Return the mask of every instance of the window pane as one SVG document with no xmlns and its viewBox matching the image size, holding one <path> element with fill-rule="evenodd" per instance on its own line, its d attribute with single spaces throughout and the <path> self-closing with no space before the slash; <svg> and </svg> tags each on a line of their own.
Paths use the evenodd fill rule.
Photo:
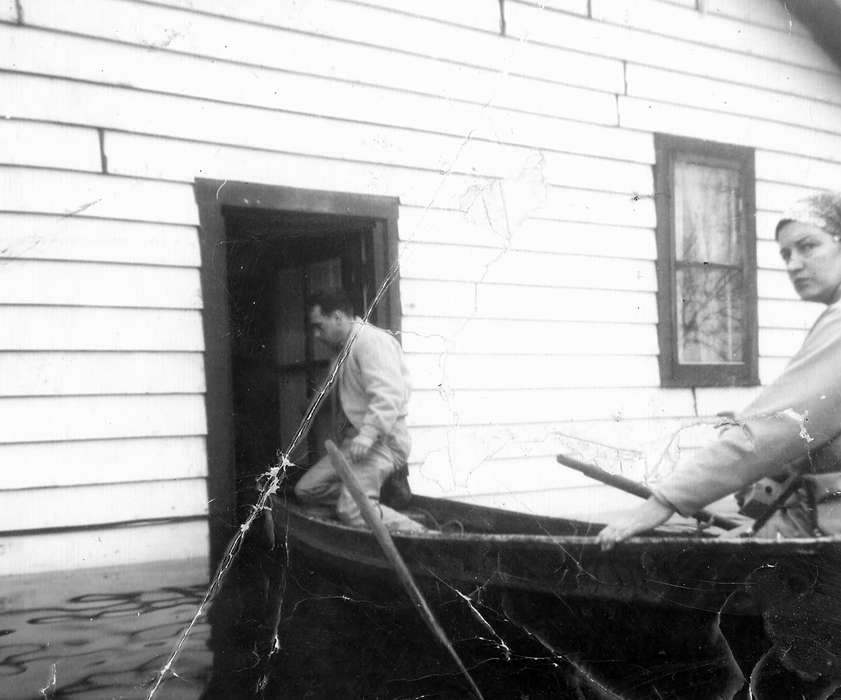
<svg viewBox="0 0 841 700">
<path fill-rule="evenodd" d="M 682 364 L 707 364 L 740 363 L 744 361 L 743 351 L 744 295 L 741 271 L 716 269 L 693 265 L 676 270 L 677 292 L 677 342 L 678 362 Z"/>
<path fill-rule="evenodd" d="M 678 157 L 674 164 L 675 238 L 676 260 L 728 264 L 741 264 L 742 258 L 740 239 L 740 174 L 738 170 L 702 164 Z"/>
</svg>

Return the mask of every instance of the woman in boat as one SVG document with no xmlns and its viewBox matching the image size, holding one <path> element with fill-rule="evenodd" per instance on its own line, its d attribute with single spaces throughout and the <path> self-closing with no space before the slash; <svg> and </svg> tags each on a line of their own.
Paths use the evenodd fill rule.
<svg viewBox="0 0 841 700">
<path fill-rule="evenodd" d="M 653 495 L 638 508 L 608 524 L 598 536 L 603 549 L 611 549 L 616 543 L 660 525 L 677 512 L 688 517 L 709 504 L 765 477 L 786 478 L 788 465 L 806 463 L 808 472 L 821 472 L 805 479 L 817 505 L 813 510 L 810 497 L 801 490 L 756 533 L 760 537 L 813 537 L 816 525 L 821 534 L 841 533 L 841 439 L 833 440 L 841 431 L 841 192 L 819 194 L 802 200 L 782 217 L 776 228 L 776 237 L 793 286 L 803 300 L 821 302 L 827 306 L 780 377 L 764 388 L 755 400 L 720 430 L 717 440 L 688 457 L 652 489 Z"/>
</svg>

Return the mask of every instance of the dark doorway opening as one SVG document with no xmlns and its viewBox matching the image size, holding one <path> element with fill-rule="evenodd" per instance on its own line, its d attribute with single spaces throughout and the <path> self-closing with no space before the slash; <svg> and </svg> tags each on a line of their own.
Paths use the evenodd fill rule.
<svg viewBox="0 0 841 700">
<path fill-rule="evenodd" d="M 331 362 L 328 353 L 313 342 L 306 313 L 308 297 L 316 291 L 335 286 L 345 287 L 360 314 L 367 308 L 396 261 L 398 200 L 394 199 L 201 180 L 196 183 L 202 234 L 202 276 L 207 385 L 209 494 L 211 506 L 211 566 L 218 561 L 235 527 L 243 520 L 257 496 L 256 478 L 277 463 L 278 451 L 287 449 L 314 392 L 318 391 Z M 318 458 L 331 429 L 328 401 L 305 438 L 289 455 L 294 463 L 306 467 Z M 370 317 L 373 324 L 399 331 L 399 299 L 396 284 L 392 284 Z"/>
<path fill-rule="evenodd" d="M 310 400 L 322 385 L 332 359 L 326 349 L 313 341 L 307 318 L 308 300 L 314 292 L 337 287 L 346 289 L 360 314 L 377 290 L 370 252 L 377 222 L 369 218 L 288 212 L 274 213 L 233 210 L 225 212 L 231 329 L 235 461 L 238 493 L 252 485 L 255 477 L 277 462 L 277 449 L 286 449 L 305 414 Z M 297 465 L 313 464 L 331 430 L 329 404 L 324 404 L 307 436 L 289 455 Z"/>
</svg>

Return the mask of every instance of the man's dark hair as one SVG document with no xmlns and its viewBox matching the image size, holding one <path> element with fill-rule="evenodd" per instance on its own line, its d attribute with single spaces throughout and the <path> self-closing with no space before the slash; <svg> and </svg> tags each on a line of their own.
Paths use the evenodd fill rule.
<svg viewBox="0 0 841 700">
<path fill-rule="evenodd" d="M 334 288 L 316 292 L 310 295 L 308 301 L 308 307 L 312 308 L 319 305 L 322 315 L 327 315 L 336 311 L 341 311 L 350 316 L 354 316 L 354 310 L 353 305 L 345 291 L 340 288 Z"/>
</svg>

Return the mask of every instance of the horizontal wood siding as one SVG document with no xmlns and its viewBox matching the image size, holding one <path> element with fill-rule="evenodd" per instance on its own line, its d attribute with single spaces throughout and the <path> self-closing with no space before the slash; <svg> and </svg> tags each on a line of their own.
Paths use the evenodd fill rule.
<svg viewBox="0 0 841 700">
<path fill-rule="evenodd" d="M 617 61 L 600 57 L 594 52 L 563 51 L 558 67 L 545 63 L 559 55 L 537 46 L 528 46 L 517 52 L 516 41 L 499 42 L 495 32 L 474 32 L 413 16 L 332 0 L 293 4 L 262 0 L 245 4 L 234 1 L 164 2 L 157 8 L 139 6 L 131 2 L 69 0 L 57 8 L 47 0 L 22 0 L 28 24 L 94 35 L 106 35 L 119 41 L 312 74 L 318 74 L 412 89 L 423 86 L 436 91 L 470 83 L 466 93 L 474 94 L 499 80 L 499 72 L 511 73 L 511 86 L 536 76 L 561 84 L 614 89 L 621 85 L 621 67 Z M 499 98 L 504 101 L 514 98 L 515 90 Z M 443 59 L 436 65 L 423 60 L 427 58 Z M 529 102 L 539 101 L 539 96 L 531 95 Z"/>
<path fill-rule="evenodd" d="M 516 424 L 527 424 L 544 421 L 549 417 L 565 421 L 636 418 L 669 418 L 694 416 L 694 406 L 690 390 L 663 390 L 655 388 L 635 389 L 598 388 L 576 389 L 545 389 L 525 391 L 521 389 L 480 390 L 468 389 L 451 392 L 444 390 L 423 390 L 414 392 L 410 406 L 413 425 L 430 426 L 449 423 L 460 425 L 491 425 L 497 422 Z"/>
<path fill-rule="evenodd" d="M 191 436 L 205 434 L 205 417 L 203 397 L 198 395 L 162 394 L 141 395 L 87 396 L 47 396 L 0 398 L 0 444 L 6 443 L 158 436 Z"/>
<path fill-rule="evenodd" d="M 659 374 L 656 355 L 651 357 L 627 355 L 603 356 L 596 363 L 589 357 L 569 355 L 530 355 L 525 358 L 519 355 L 452 355 L 446 351 L 435 355 L 412 355 L 410 366 L 414 388 L 419 389 L 434 389 L 440 387 L 448 389 L 535 389 L 615 387 L 650 387 L 659 385 Z"/>
<path fill-rule="evenodd" d="M 511 2 L 506 9 L 507 28 L 510 35 L 550 45 L 562 45 L 565 49 L 574 48 L 586 53 L 596 47 L 602 55 L 638 64 L 671 68 L 686 73 L 742 83 L 841 104 L 841 84 L 829 76 L 838 76 L 837 68 L 827 64 L 826 60 L 809 60 L 800 47 L 801 37 L 774 31 L 765 32 L 766 40 L 758 43 L 743 39 L 736 50 L 723 44 L 743 36 L 747 27 L 736 27 L 732 34 L 708 30 L 711 22 L 700 13 L 689 10 L 670 9 L 670 23 L 676 24 L 676 30 L 664 26 L 660 31 L 626 26 L 623 18 L 645 4 L 627 0 L 593 0 L 594 9 L 606 16 L 615 15 L 612 21 L 593 21 L 539 8 L 525 3 Z M 666 8 L 659 6 L 655 17 L 662 16 Z M 672 31 L 677 31 L 691 39 L 676 37 Z M 682 26 L 674 19 L 675 15 L 680 16 Z M 755 34 L 763 31 L 756 27 Z"/>
<path fill-rule="evenodd" d="M 0 387 L 0 396 L 78 396 L 82 395 L 203 393 L 205 389 L 203 360 L 200 353 L 147 352 L 143 353 L 94 352 L 0 352 L 0 374 L 5 378 Z"/>
<path fill-rule="evenodd" d="M 15 0 L 3 0 L 0 3 L 0 21 L 16 22 L 18 19 L 18 14 Z"/>
<path fill-rule="evenodd" d="M 608 278 L 612 288 L 619 290 L 642 291 L 656 291 L 656 275 L 653 261 L 628 260 L 608 257 L 596 259 L 590 257 L 542 252 L 508 251 L 501 256 L 498 248 L 475 247 L 460 245 L 418 244 L 413 242 L 405 244 L 401 264 L 401 272 L 404 277 L 413 279 L 452 280 L 498 284 L 532 285 L 541 287 L 604 288 Z M 565 270 L 561 277 L 559 270 Z"/>
<path fill-rule="evenodd" d="M 192 437 L 122 438 L 103 440 L 81 440 L 70 442 L 9 443 L 0 445 L 0 464 L 27 464 L 26 470 L 4 469 L 3 474 L 4 489 L 28 489 L 48 487 L 120 483 L 146 481 L 163 481 L 167 479 L 196 479 L 206 476 L 206 452 L 203 436 Z"/>
<path fill-rule="evenodd" d="M 0 122 L 0 162 L 7 165 L 25 165 L 53 167 L 94 172 L 101 171 L 101 161 L 99 156 L 98 137 L 96 130 L 58 125 L 6 120 Z M 0 31 L 7 31 L 2 26 Z"/>
<path fill-rule="evenodd" d="M 7 212 L 50 214 L 68 217 L 79 215 L 109 219 L 124 219 L 159 223 L 198 224 L 192 188 L 186 185 L 148 180 L 54 170 L 3 166 L 0 170 L 0 201 Z M 155 207 L 150 206 L 149 202 L 155 202 Z"/>
<path fill-rule="evenodd" d="M 484 284 L 477 285 L 466 282 L 445 282 L 405 279 L 400 283 L 404 312 L 408 315 L 509 320 L 587 321 L 623 323 L 657 323 L 657 313 L 654 294 L 645 292 L 615 292 L 608 289 L 569 289 L 557 288 L 543 289 L 526 285 Z M 604 286 L 609 288 L 609 281 L 605 280 Z"/>
<path fill-rule="evenodd" d="M 442 462 L 449 468 L 451 455 L 458 458 L 452 466 L 454 478 L 460 482 L 492 456 L 502 459 L 540 459 L 553 458 L 560 452 L 574 453 L 591 447 L 599 463 L 609 464 L 624 471 L 635 469 L 638 462 L 663 452 L 676 433 L 682 429 L 686 435 L 708 430 L 712 421 L 691 416 L 680 418 L 664 418 L 660 420 L 627 417 L 618 422 L 614 417 L 602 419 L 538 422 L 528 425 L 499 422 L 489 425 L 454 428 L 445 426 L 416 427 L 413 432 L 413 450 L 428 457 L 423 466 L 419 466 L 419 474 Z M 612 440 L 608 444 L 601 440 L 608 430 Z"/>
<path fill-rule="evenodd" d="M 114 176 L 107 168 L 99 119 L 75 119 L 68 113 L 74 96 L 52 92 L 55 109 L 33 120 L 32 95 L 16 93 L 17 117 L 0 123 L 0 365 L 0 412 L 4 425 L 0 439 L 0 540 L 0 575 L 207 555 L 208 550 L 203 345 L 197 214 L 191 186 Z M 23 67 L 28 46 L 23 27 L 0 26 L 4 58 Z M 4 73 L 3 80 L 19 79 L 16 73 Z"/>
<path fill-rule="evenodd" d="M 196 268 L 124 265 L 97 263 L 9 259 L 3 262 L 3 273 L 0 277 L 0 297 L 12 304 L 62 305 L 77 306 L 117 306 L 124 307 L 196 309 L 201 307 L 199 274 Z"/>
<path fill-rule="evenodd" d="M 105 351 L 202 351 L 204 347 L 201 310 L 187 310 L 90 307 L 0 305 L 0 350 Z"/>
<path fill-rule="evenodd" d="M 780 42 L 778 32 L 733 19 L 700 12 L 688 13 L 683 9 L 665 7 L 657 0 L 591 0 L 591 13 L 593 18 L 609 23 L 621 25 L 655 35 L 683 40 L 691 44 L 713 46 L 822 70 L 832 73 L 836 72 L 836 67 L 828 56 L 806 35 L 792 35 L 786 42 Z M 761 4 L 767 5 L 771 3 L 747 3 L 739 2 L 732 5 Z"/>
<path fill-rule="evenodd" d="M 173 480 L 169 478 L 165 481 L 125 483 L 121 484 L 44 488 L 35 491 L 25 490 L 21 491 L 5 490 L 0 495 L 0 531 L 17 531 L 123 523 L 141 520 L 179 518 L 204 515 L 207 511 L 207 500 L 203 492 L 204 479 Z M 36 510 L 27 506 L 36 498 L 39 506 Z M 42 511 L 50 514 L 48 520 Z"/>
<path fill-rule="evenodd" d="M 605 225 L 579 222 L 564 222 L 563 227 L 549 220 L 534 218 L 527 219 L 514 229 L 489 225 L 488 217 L 473 211 L 440 210 L 413 206 L 400 206 L 401 238 L 407 242 L 454 243 L 467 246 L 483 246 L 498 250 L 566 254 L 598 258 L 608 250 L 612 257 L 652 261 L 657 256 L 654 232 L 652 228 Z"/>
<path fill-rule="evenodd" d="M 464 0 L 458 3 L 453 3 L 448 0 L 429 0 L 423 3 L 417 3 L 412 0 L 373 0 L 365 4 L 380 6 L 387 9 L 398 10 L 402 13 L 422 17 L 436 19 L 451 23 L 492 32 L 496 32 L 499 27 L 499 15 L 496 7 L 484 0 Z M 228 7 L 232 7 L 233 3 L 229 3 Z"/>
<path fill-rule="evenodd" d="M 583 359 L 593 355 L 615 355 L 618 348 L 628 356 L 658 355 L 656 331 L 652 323 L 638 323 L 621 322 L 609 323 L 562 321 L 541 321 L 475 318 L 466 324 L 462 318 L 424 317 L 414 316 L 404 318 L 401 335 L 404 350 L 411 353 L 435 353 L 443 355 L 478 354 L 526 356 L 530 355 L 577 356 Z"/>
<path fill-rule="evenodd" d="M 412 456 L 419 491 L 443 482 L 457 496 L 552 509 L 552 493 L 611 500 L 554 463 L 552 432 L 590 441 L 587 454 L 600 455 L 599 443 L 661 455 L 675 432 L 721 410 L 734 410 L 755 391 L 660 389 L 658 372 L 653 134 L 662 132 L 749 146 L 756 149 L 760 375 L 767 383 L 795 350 L 819 309 L 795 299 L 772 239 L 776 217 L 789 199 L 836 184 L 841 176 L 841 72 L 776 0 L 707 1 L 704 13 L 685 0 L 506 1 L 506 36 L 499 35 L 499 5 L 491 0 L 412 2 L 177 0 L 22 0 L 0 4 L 0 90 L 7 98 L 0 128 L 0 374 L 10 378 L 0 389 L 0 499 L 42 494 L 82 502 L 97 493 L 107 500 L 126 489 L 185 488 L 177 518 L 204 517 L 204 373 L 198 218 L 192 183 L 197 177 L 400 197 L 402 340 L 416 385 L 410 417 L 417 438 Z M 63 541 L 85 562 L 129 555 L 94 545 L 94 534 L 69 532 L 25 541 L 51 552 Z M 68 510 L 63 520 L 32 514 L 31 527 L 78 527 L 85 514 Z M 147 555 L 163 541 L 160 529 L 137 527 Z M 164 517 L 166 500 L 130 511 L 131 518 Z M 630 469 L 653 469 L 658 459 L 636 456 Z M 104 504 L 89 517 L 104 524 L 111 507 Z"/>
<path fill-rule="evenodd" d="M 115 567 L 146 562 L 168 560 L 177 563 L 198 556 L 207 549 L 207 523 L 203 518 L 191 521 L 181 521 L 163 524 L 138 524 L 134 526 L 89 529 L 81 531 L 67 530 L 56 533 L 24 533 L 11 536 L 0 535 L 0 576 L 33 574 L 57 570 L 102 567 Z"/>
<path fill-rule="evenodd" d="M 780 3 L 757 1 L 740 2 L 734 3 L 727 0 L 705 0 L 705 8 L 706 12 L 712 13 L 771 28 L 791 34 L 809 35 L 808 30 L 798 22 L 794 18 L 790 11 Z"/>
<path fill-rule="evenodd" d="M 193 268 L 200 265 L 197 230 L 192 226 L 95 219 L 82 216 L 58 218 L 46 215 L 0 213 L 0 258 L 35 259 L 179 266 Z"/>
</svg>

